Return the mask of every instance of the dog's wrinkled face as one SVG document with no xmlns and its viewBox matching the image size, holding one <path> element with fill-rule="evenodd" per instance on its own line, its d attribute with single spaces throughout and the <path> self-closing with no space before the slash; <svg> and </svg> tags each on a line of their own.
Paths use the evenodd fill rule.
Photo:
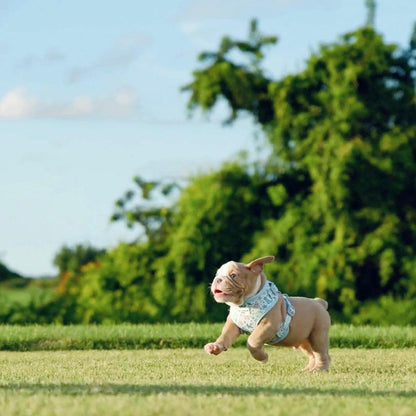
<svg viewBox="0 0 416 416">
<path fill-rule="evenodd" d="M 265 276 L 262 272 L 264 263 L 272 262 L 275 258 L 271 256 L 267 256 L 253 261 L 247 264 L 230 261 L 224 264 L 219 268 L 211 285 L 211 291 L 216 302 L 238 305 L 242 304 L 244 300 L 258 292 L 265 280 Z"/>
</svg>

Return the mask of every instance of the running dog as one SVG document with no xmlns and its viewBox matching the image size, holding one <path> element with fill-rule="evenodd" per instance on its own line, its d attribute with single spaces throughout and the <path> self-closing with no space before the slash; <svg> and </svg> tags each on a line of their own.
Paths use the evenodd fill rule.
<svg viewBox="0 0 416 416">
<path fill-rule="evenodd" d="M 305 370 L 314 371 L 328 370 L 330 365 L 329 346 L 329 331 L 331 323 L 328 311 L 328 303 L 320 298 L 290 297 L 281 293 L 274 284 L 268 280 L 263 270 L 264 264 L 274 261 L 274 256 L 266 256 L 252 261 L 247 264 L 230 261 L 224 264 L 219 268 L 211 285 L 211 291 L 216 302 L 228 304 L 230 308 L 229 313 L 221 334 L 215 342 L 209 343 L 204 346 L 204 350 L 209 354 L 217 355 L 228 349 L 241 333 L 248 333 L 247 347 L 254 358 L 262 363 L 267 363 L 268 356 L 264 349 L 265 344 L 276 346 L 294 347 L 302 350 L 309 358 L 309 363 Z"/>
</svg>

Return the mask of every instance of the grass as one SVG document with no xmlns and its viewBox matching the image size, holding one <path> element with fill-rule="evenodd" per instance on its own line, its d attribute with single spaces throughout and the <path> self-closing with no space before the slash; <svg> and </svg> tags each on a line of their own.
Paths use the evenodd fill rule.
<svg viewBox="0 0 416 416">
<path fill-rule="evenodd" d="M 17 304 L 24 306 L 28 305 L 30 302 L 49 299 L 55 291 L 57 280 L 53 278 L 43 279 L 17 278 L 13 278 L 4 281 L 0 281 L 0 304 L 3 309 L 8 307 L 8 305 Z"/>
<path fill-rule="evenodd" d="M 49 326 L 33 325 L 24 326 L 0 325 L 0 350 L 19 351 L 53 350 L 130 349 L 201 348 L 206 342 L 214 340 L 220 332 L 222 324 L 203 324 L 191 323 L 189 324 L 168 324 L 148 325 L 144 324 L 136 325 L 131 324 L 100 326 L 90 325 L 77 325 L 71 326 L 53 325 Z M 409 348 L 416 347 L 416 327 L 355 327 L 347 325 L 334 325 L 331 329 L 331 347 L 336 348 Z M 246 341 L 246 336 L 241 336 L 234 346 L 244 346 Z"/>
<path fill-rule="evenodd" d="M 138 415 L 200 416 L 218 414 L 245 416 L 254 415 L 294 416 L 307 414 L 311 416 L 356 415 L 410 416 L 416 414 L 416 349 L 332 349 L 332 367 L 328 373 L 311 374 L 298 371 L 305 365 L 305 359 L 300 352 L 289 349 L 268 347 L 270 362 L 264 366 L 252 359 L 245 348 L 233 348 L 217 357 L 207 355 L 199 348 L 150 350 L 70 351 L 0 352 L 0 407 L 2 415 L 15 416 L 60 416 L 79 415 L 98 416 L 121 415 L 125 416 Z"/>
</svg>

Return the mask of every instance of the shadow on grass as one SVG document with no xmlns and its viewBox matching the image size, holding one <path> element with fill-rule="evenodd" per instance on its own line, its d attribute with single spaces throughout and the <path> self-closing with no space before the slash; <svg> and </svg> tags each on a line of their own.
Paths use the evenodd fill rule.
<svg viewBox="0 0 416 416">
<path fill-rule="evenodd" d="M 144 385 L 122 384 L 38 384 L 23 383 L 19 384 L 10 384 L 0 385 L 0 391 L 31 394 L 45 394 L 49 393 L 53 394 L 70 395 L 119 395 L 124 394 L 144 396 L 166 394 L 204 395 L 207 396 L 218 395 L 241 396 L 258 395 L 260 394 L 268 396 L 278 395 L 287 396 L 323 396 L 368 397 L 403 397 L 407 398 L 416 397 L 416 390 L 404 391 L 384 390 L 374 391 L 365 389 L 311 388 L 307 387 L 293 388 L 277 387 L 243 386 L 201 385 L 188 385 L 184 384 L 174 385 Z"/>
</svg>

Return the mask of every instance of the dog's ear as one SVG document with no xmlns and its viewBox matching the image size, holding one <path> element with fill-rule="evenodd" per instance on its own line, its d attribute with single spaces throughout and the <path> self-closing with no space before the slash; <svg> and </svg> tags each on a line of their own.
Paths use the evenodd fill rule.
<svg viewBox="0 0 416 416">
<path fill-rule="evenodd" d="M 263 269 L 263 264 L 272 262 L 276 258 L 273 256 L 267 256 L 265 257 L 259 258 L 254 260 L 247 264 L 246 263 L 246 267 L 256 274 L 259 274 Z"/>
</svg>

